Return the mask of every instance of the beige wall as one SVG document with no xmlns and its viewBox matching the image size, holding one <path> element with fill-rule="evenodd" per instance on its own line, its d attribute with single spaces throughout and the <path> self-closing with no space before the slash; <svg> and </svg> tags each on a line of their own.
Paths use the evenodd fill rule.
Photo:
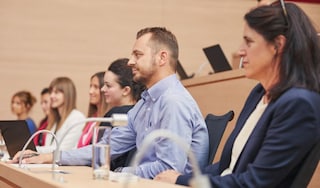
<svg viewBox="0 0 320 188">
<path fill-rule="evenodd" d="M 73 79 L 77 87 L 78 95 L 78 108 L 86 114 L 88 103 L 88 92 L 89 78 L 93 73 L 103 70 L 116 58 L 129 56 L 136 32 L 140 29 L 147 26 L 165 26 L 174 32 L 179 40 L 180 48 L 180 59 L 187 73 L 197 73 L 195 80 L 183 81 L 187 86 L 198 102 L 203 114 L 211 113 L 220 114 L 229 109 L 233 109 L 238 113 L 248 92 L 255 82 L 240 78 L 230 82 L 235 85 L 217 83 L 214 87 L 204 87 L 200 85 L 192 86 L 193 83 L 202 82 L 209 82 L 220 77 L 220 75 L 203 76 L 212 70 L 203 53 L 201 48 L 219 43 L 223 49 L 230 62 L 241 41 L 242 31 L 242 17 L 247 10 L 256 4 L 256 0 L 0 0 L 0 119 L 15 119 L 10 110 L 10 103 L 12 94 L 19 90 L 24 89 L 30 90 L 39 98 L 39 94 L 42 88 L 48 85 L 53 78 L 59 76 L 68 76 Z M 320 25 L 320 4 L 300 4 L 301 6 L 318 26 Z M 39 101 L 35 106 L 31 115 L 38 122 L 42 116 Z M 233 98 L 230 92 L 218 92 L 231 87 L 237 87 L 238 98 Z M 213 97 L 210 93 L 215 93 L 215 97 L 220 101 L 221 105 L 206 103 Z M 202 71 L 198 71 L 201 64 L 205 65 Z M 242 75 L 240 71 L 233 73 L 225 73 L 230 74 Z"/>
<path fill-rule="evenodd" d="M 98 71 L 104 70 L 111 61 L 120 57 L 128 57 L 137 31 L 141 28 L 148 26 L 165 26 L 175 33 L 180 43 L 180 59 L 185 69 L 188 73 L 196 72 L 196 77 L 206 75 L 211 69 L 203 53 L 201 48 L 220 43 L 227 57 L 231 61 L 232 54 L 236 51 L 241 41 L 242 25 L 242 16 L 248 9 L 256 4 L 255 0 L 131 0 L 24 0 L 0 0 L 0 79 L 1 91 L 0 98 L 0 119 L 15 119 L 10 110 L 10 102 L 12 94 L 19 90 L 25 89 L 29 90 L 39 98 L 39 94 L 42 88 L 48 85 L 53 78 L 59 76 L 68 76 L 73 79 L 77 87 L 78 95 L 78 107 L 82 112 L 87 113 L 89 76 Z M 301 4 L 311 17 L 320 26 L 320 5 L 308 4 Z M 39 101 L 35 106 L 31 115 L 38 122 L 42 116 Z M 201 72 L 197 71 L 201 64 L 205 65 Z"/>
</svg>

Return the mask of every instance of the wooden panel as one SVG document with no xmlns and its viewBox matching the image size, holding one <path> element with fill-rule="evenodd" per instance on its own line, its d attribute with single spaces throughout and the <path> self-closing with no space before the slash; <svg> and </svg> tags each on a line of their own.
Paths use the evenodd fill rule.
<svg viewBox="0 0 320 188">
<path fill-rule="evenodd" d="M 49 84 L 54 77 L 61 76 L 69 76 L 74 80 L 78 93 L 78 106 L 81 111 L 87 113 L 89 79 L 92 74 L 105 69 L 116 58 L 129 56 L 135 37 L 136 32 L 143 27 L 150 26 L 166 26 L 175 33 L 179 41 L 180 47 L 180 61 L 188 74 L 196 73 L 195 77 L 205 76 L 212 70 L 201 48 L 219 43 L 230 62 L 242 39 L 242 18 L 245 12 L 257 4 L 256 0 L 226 0 L 222 1 L 214 0 L 138 0 L 134 1 L 128 0 L 115 1 L 111 0 L 31 0 L 26 1 L 14 0 L 0 0 L 0 84 L 2 85 L 0 97 L 0 119 L 11 119 L 16 118 L 11 114 L 10 107 L 11 96 L 17 91 L 23 89 L 31 90 L 39 99 L 41 89 Z M 308 4 L 301 5 L 314 20 L 316 24 L 320 25 L 320 5 Z M 39 101 L 35 106 L 31 115 L 38 123 L 42 116 Z"/>
<path fill-rule="evenodd" d="M 73 79 L 76 85 L 78 94 L 78 107 L 82 112 L 87 113 L 89 79 L 92 74 L 105 69 L 116 58 L 129 56 L 135 37 L 136 32 L 143 27 L 150 26 L 164 26 L 176 33 L 180 46 L 180 61 L 188 74 L 196 73 L 194 81 L 199 81 L 214 78 L 219 75 L 205 76 L 212 70 L 201 48 L 216 44 L 220 44 L 229 61 L 232 62 L 234 52 L 236 52 L 242 40 L 243 16 L 250 8 L 256 5 L 256 0 L 168 0 L 117 0 L 30 0 L 26 1 L 14 0 L 0 0 L 0 83 L 1 87 L 0 102 L 0 119 L 15 119 L 10 110 L 11 97 L 17 90 L 26 89 L 32 92 L 39 98 L 41 89 L 49 84 L 54 77 L 61 76 L 68 76 Z M 203 86 L 199 85 L 188 88 L 199 102 L 203 115 L 210 112 L 219 114 L 233 108 L 237 114 L 241 108 L 248 92 L 246 89 L 251 89 L 255 82 L 240 78 L 233 81 L 229 84 L 218 83 L 212 88 L 208 84 Z M 319 28 L 320 25 L 320 4 L 299 3 Z M 39 102 L 34 107 L 31 115 L 38 123 L 42 116 Z M 237 88 L 239 103 L 235 102 L 232 93 L 226 91 L 223 95 L 219 92 L 233 86 Z M 213 102 L 212 97 L 207 102 L 200 99 L 213 93 L 219 102 Z M 235 124 L 233 120 L 230 127 Z"/>
</svg>

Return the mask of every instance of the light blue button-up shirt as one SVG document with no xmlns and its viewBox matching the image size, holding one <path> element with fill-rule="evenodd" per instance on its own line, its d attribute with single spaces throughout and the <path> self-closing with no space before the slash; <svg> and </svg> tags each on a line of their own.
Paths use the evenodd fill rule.
<svg viewBox="0 0 320 188">
<path fill-rule="evenodd" d="M 175 75 L 172 75 L 158 82 L 150 88 L 142 93 L 142 99 L 138 101 L 136 105 L 128 112 L 128 126 L 113 128 L 111 134 L 111 156 L 113 157 L 137 147 L 138 152 L 145 137 L 151 132 L 158 129 L 165 129 L 181 137 L 191 148 L 201 168 L 207 164 L 209 148 L 208 133 L 204 120 L 197 104 Z M 157 139 L 149 148 L 136 169 L 130 169 L 133 167 L 126 167 L 121 171 L 130 172 L 134 171 L 136 175 L 146 178 L 152 178 L 161 172 L 168 169 L 173 169 L 183 174 L 192 172 L 191 165 L 186 153 L 179 146 L 168 139 Z M 60 163 L 70 165 L 87 165 L 91 163 L 92 152 L 90 147 L 86 147 L 75 150 L 62 152 Z M 105 135 L 100 142 L 105 142 Z"/>
</svg>

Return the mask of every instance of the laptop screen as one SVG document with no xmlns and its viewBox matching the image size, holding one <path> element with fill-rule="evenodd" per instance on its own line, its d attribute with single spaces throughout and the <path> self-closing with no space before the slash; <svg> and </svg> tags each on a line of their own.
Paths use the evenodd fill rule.
<svg viewBox="0 0 320 188">
<path fill-rule="evenodd" d="M 27 122 L 24 120 L 1 120 L 0 122 L 0 126 L 1 132 L 3 137 L 10 157 L 12 157 L 19 151 L 23 149 L 23 147 L 28 140 L 31 136 L 31 135 L 28 128 Z M 28 144 L 27 149 L 30 149 L 36 151 L 36 148 L 33 141 L 31 141 L 29 145 Z"/>
<path fill-rule="evenodd" d="M 209 61 L 211 66 L 215 73 L 230 70 L 232 70 L 232 68 L 229 63 L 222 50 L 219 44 L 208 47 L 204 48 L 203 49 L 203 50 L 206 56 Z"/>
</svg>

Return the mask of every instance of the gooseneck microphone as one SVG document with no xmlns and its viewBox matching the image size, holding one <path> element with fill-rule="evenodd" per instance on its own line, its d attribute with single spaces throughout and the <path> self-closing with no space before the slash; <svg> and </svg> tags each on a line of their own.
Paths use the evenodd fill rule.
<svg viewBox="0 0 320 188">
<path fill-rule="evenodd" d="M 19 157 L 19 168 L 23 168 L 21 167 L 22 161 L 22 160 L 25 156 L 24 153 L 27 147 L 32 140 L 33 142 L 34 137 L 39 134 L 42 133 L 47 133 L 51 134 L 54 139 L 54 140 L 56 143 L 56 145 L 58 145 L 58 141 L 55 134 L 51 131 L 47 130 L 38 130 L 40 131 L 36 131 L 28 140 L 25 144 L 22 150 L 21 151 L 21 155 Z M 56 166 L 54 162 L 52 164 L 52 178 L 55 179 L 55 168 Z M 33 155 L 32 153 L 31 155 Z M 29 157 L 31 157 L 30 155 Z"/>
</svg>

